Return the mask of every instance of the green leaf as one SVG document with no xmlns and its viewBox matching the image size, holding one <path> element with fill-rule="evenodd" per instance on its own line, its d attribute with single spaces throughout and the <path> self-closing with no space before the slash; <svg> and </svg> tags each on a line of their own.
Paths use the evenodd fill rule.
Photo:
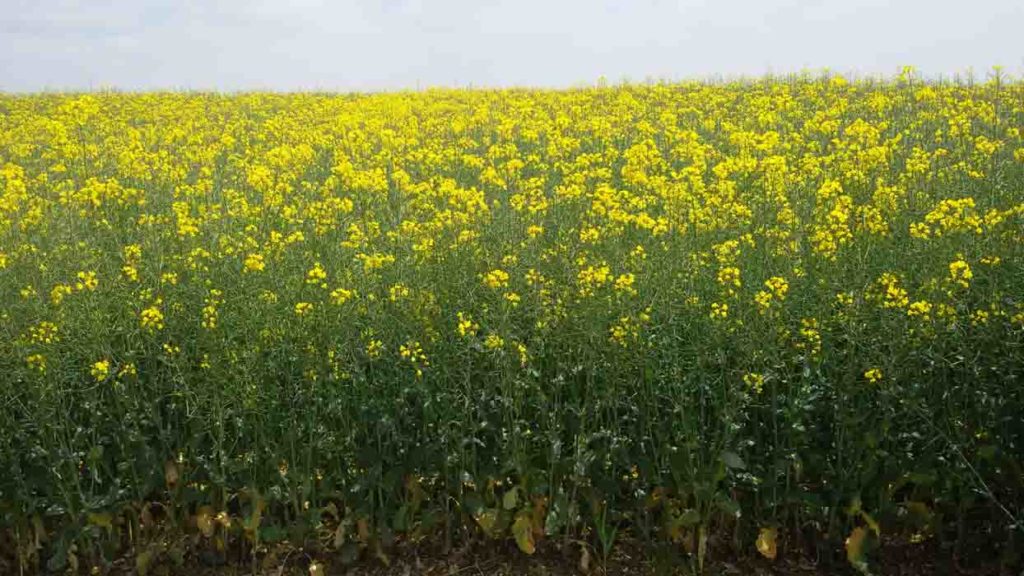
<svg viewBox="0 0 1024 576">
<path fill-rule="evenodd" d="M 487 508 L 480 511 L 475 517 L 478 524 L 487 536 L 494 537 L 495 527 L 497 525 L 498 515 L 498 510 L 496 509 Z"/>
<path fill-rule="evenodd" d="M 148 573 L 149 567 L 153 559 L 151 551 L 147 550 L 138 554 L 135 558 L 136 573 L 140 576 L 146 576 Z"/>
<path fill-rule="evenodd" d="M 97 513 L 91 512 L 87 514 L 87 520 L 90 525 L 97 526 L 109 530 L 113 530 L 112 517 L 111 513 Z"/>
<path fill-rule="evenodd" d="M 726 451 L 721 454 L 722 461 L 728 468 L 735 469 L 745 469 L 745 464 L 741 457 L 734 452 Z"/>
<path fill-rule="evenodd" d="M 504 510 L 511 510 L 515 509 L 517 504 L 518 498 L 518 487 L 514 487 L 503 494 L 502 503 Z"/>
<path fill-rule="evenodd" d="M 701 519 L 699 512 L 695 509 L 685 509 L 679 518 L 680 525 L 690 528 L 699 524 Z"/>
</svg>

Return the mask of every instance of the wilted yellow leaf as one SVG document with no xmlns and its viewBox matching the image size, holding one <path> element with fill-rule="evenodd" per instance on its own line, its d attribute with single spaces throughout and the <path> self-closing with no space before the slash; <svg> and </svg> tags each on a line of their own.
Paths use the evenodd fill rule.
<svg viewBox="0 0 1024 576">
<path fill-rule="evenodd" d="M 359 541 L 365 544 L 369 542 L 371 534 L 370 535 L 369 520 L 365 517 L 360 517 L 357 521 L 356 525 L 357 527 L 357 534 Z"/>
<path fill-rule="evenodd" d="M 112 521 L 113 519 L 110 513 L 87 513 L 88 524 L 111 530 L 113 529 Z"/>
<path fill-rule="evenodd" d="M 174 490 L 177 486 L 179 479 L 179 473 L 177 463 L 171 460 L 167 460 L 164 465 L 165 480 L 168 490 Z"/>
<path fill-rule="evenodd" d="M 868 530 L 863 527 L 856 527 L 846 540 L 845 545 L 848 560 L 852 566 L 863 572 L 866 572 L 866 548 L 867 538 L 869 534 Z"/>
<path fill-rule="evenodd" d="M 775 559 L 777 555 L 777 529 L 774 527 L 763 527 L 760 531 L 756 541 L 756 547 L 759 553 L 763 556 L 770 559 Z"/>
<path fill-rule="evenodd" d="M 530 515 L 526 514 L 520 514 L 517 517 L 511 529 L 519 548 L 524 552 L 531 555 L 535 552 L 535 544 Z"/>
</svg>

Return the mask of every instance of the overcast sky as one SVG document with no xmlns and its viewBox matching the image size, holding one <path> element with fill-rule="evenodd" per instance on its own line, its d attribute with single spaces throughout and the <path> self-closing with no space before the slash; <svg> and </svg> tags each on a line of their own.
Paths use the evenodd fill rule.
<svg viewBox="0 0 1024 576">
<path fill-rule="evenodd" d="M 981 78 L 996 64 L 1015 77 L 1024 76 L 1024 0 L 600 0 L 122 0 L 4 0 L 0 12 L 0 91 L 116 88 L 127 89 L 315 89 L 366 90 L 444 86 L 570 85 L 593 82 L 602 75 L 612 81 L 746 75 L 829 69 L 864 74 L 892 74 L 907 63 L 927 74 L 951 75 L 972 69 Z"/>
</svg>

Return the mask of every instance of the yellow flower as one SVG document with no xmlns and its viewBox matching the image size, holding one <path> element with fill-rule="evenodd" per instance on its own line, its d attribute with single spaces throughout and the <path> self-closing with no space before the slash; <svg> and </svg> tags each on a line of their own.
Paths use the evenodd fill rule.
<svg viewBox="0 0 1024 576">
<path fill-rule="evenodd" d="M 42 321 L 36 326 L 29 329 L 29 332 L 32 342 L 48 344 L 60 341 L 56 324 L 46 321 Z"/>
<path fill-rule="evenodd" d="M 495 269 L 483 275 L 483 284 L 492 289 L 499 289 L 507 286 L 509 281 L 509 274 L 503 270 L 499 269 Z"/>
<path fill-rule="evenodd" d="M 592 295 L 597 288 L 605 285 L 610 281 L 611 277 L 610 267 L 606 264 L 602 264 L 597 266 L 589 265 L 583 268 L 579 271 L 577 276 L 580 296 L 586 297 Z"/>
<path fill-rule="evenodd" d="M 819 324 L 817 318 L 802 318 L 801 323 L 800 335 L 803 339 L 796 344 L 797 349 L 806 351 L 811 357 L 816 356 L 820 353 L 822 343 L 821 334 L 819 330 Z"/>
<path fill-rule="evenodd" d="M 294 314 L 300 317 L 305 316 L 312 312 L 314 308 L 314 304 L 307 302 L 297 302 L 294 307 Z"/>
<path fill-rule="evenodd" d="M 864 372 L 864 377 L 869 381 L 867 382 L 874 384 L 880 382 L 883 378 L 883 372 L 878 368 L 872 368 Z"/>
<path fill-rule="evenodd" d="M 729 307 L 728 303 L 716 303 L 712 303 L 710 316 L 712 319 L 723 320 L 727 318 L 729 314 Z"/>
<path fill-rule="evenodd" d="M 101 382 L 109 376 L 110 370 L 110 364 L 108 360 L 100 360 L 93 364 L 90 370 L 91 375 L 97 382 Z"/>
<path fill-rule="evenodd" d="M 789 288 L 788 282 L 782 277 L 774 276 L 765 281 L 764 285 L 766 289 L 758 291 L 755 295 L 755 301 L 761 314 L 765 314 L 769 309 L 773 301 L 784 301 L 788 292 Z"/>
<path fill-rule="evenodd" d="M 52 303 L 59 306 L 62 302 L 65 296 L 70 295 L 73 291 L 71 286 L 64 284 L 58 284 L 53 287 L 50 294 Z"/>
<path fill-rule="evenodd" d="M 244 271 L 250 273 L 263 271 L 265 268 L 265 262 L 262 254 L 254 253 L 250 253 L 245 257 L 244 264 Z"/>
<path fill-rule="evenodd" d="M 949 264 L 949 274 L 954 283 L 955 283 L 963 288 L 969 288 L 971 279 L 973 278 L 973 274 L 969 265 L 965 260 L 957 260 Z"/>
<path fill-rule="evenodd" d="M 524 344 L 516 342 L 515 346 L 519 356 L 520 362 L 521 367 L 526 367 L 529 361 L 529 356 L 527 347 Z"/>
<path fill-rule="evenodd" d="M 613 286 L 616 291 L 625 294 L 634 295 L 638 294 L 634 287 L 635 277 L 633 273 L 625 273 L 618 276 L 615 280 Z"/>
<path fill-rule="evenodd" d="M 389 288 L 389 300 L 392 302 L 397 302 L 410 296 L 411 292 L 409 288 L 400 283 L 394 285 Z"/>
<path fill-rule="evenodd" d="M 717 275 L 717 279 L 720 284 L 729 289 L 741 287 L 740 270 L 736 267 L 731 266 L 720 269 Z"/>
<path fill-rule="evenodd" d="M 316 262 L 313 267 L 307 272 L 306 279 L 306 284 L 313 285 L 320 285 L 326 289 L 326 284 L 324 283 L 327 277 L 327 273 L 319 262 Z"/>
<path fill-rule="evenodd" d="M 380 357 L 383 351 L 384 346 L 382 341 L 378 339 L 371 339 L 366 346 L 366 352 L 368 357 L 372 359 L 376 359 Z"/>
<path fill-rule="evenodd" d="M 122 273 L 125 278 L 131 281 L 136 282 L 139 280 L 139 276 L 137 267 L 131 264 L 128 264 L 122 267 Z"/>
<path fill-rule="evenodd" d="M 920 317 L 926 320 L 929 318 L 933 307 L 928 301 L 920 300 L 910 304 L 907 310 L 908 317 Z"/>
<path fill-rule="evenodd" d="M 475 336 L 479 329 L 479 325 L 473 321 L 471 317 L 462 312 L 458 312 L 457 315 L 458 320 L 457 331 L 460 337 Z"/>
<path fill-rule="evenodd" d="M 81 291 L 85 290 L 94 291 L 98 285 L 97 274 L 93 271 L 80 271 L 77 275 L 78 280 L 75 285 L 76 290 Z"/>
<path fill-rule="evenodd" d="M 26 357 L 26 363 L 29 368 L 40 373 L 45 373 L 46 369 L 46 358 L 41 354 L 33 354 Z"/>
<path fill-rule="evenodd" d="M 336 305 L 342 305 L 351 299 L 355 296 L 355 291 L 342 288 L 337 288 L 330 293 L 331 301 Z"/>
<path fill-rule="evenodd" d="M 143 310 L 140 315 L 140 325 L 145 329 L 151 332 L 161 330 L 164 328 L 164 316 L 157 303 Z"/>
<path fill-rule="evenodd" d="M 408 360 L 413 366 L 417 377 L 423 376 L 423 368 L 429 366 L 429 362 L 424 352 L 420 343 L 416 341 L 409 341 L 399 347 L 399 355 L 404 359 Z"/>
<path fill-rule="evenodd" d="M 761 394 L 763 390 L 764 380 L 765 380 L 763 375 L 759 373 L 755 373 L 751 372 L 744 375 L 743 380 L 746 385 L 757 395 Z"/>
<path fill-rule="evenodd" d="M 487 349 L 494 350 L 502 348 L 504 345 L 504 340 L 497 334 L 492 333 L 487 335 L 484 341 L 484 345 Z"/>
<path fill-rule="evenodd" d="M 123 365 L 118 372 L 118 377 L 131 377 L 137 375 L 137 369 L 135 363 L 129 362 Z"/>
</svg>

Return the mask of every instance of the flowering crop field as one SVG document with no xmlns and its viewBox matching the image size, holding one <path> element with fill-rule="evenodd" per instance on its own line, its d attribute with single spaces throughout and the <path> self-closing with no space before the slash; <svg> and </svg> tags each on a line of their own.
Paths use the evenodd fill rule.
<svg viewBox="0 0 1024 576">
<path fill-rule="evenodd" d="M 127 549 L 140 571 L 202 551 L 269 563 L 284 542 L 346 557 L 382 558 L 406 543 L 504 540 L 527 555 L 542 547 L 568 547 L 596 563 L 608 559 L 623 540 L 664 548 L 700 569 L 708 558 L 817 554 L 870 570 L 873 547 L 897 540 L 924 550 L 961 550 L 980 532 L 992 551 L 1020 548 L 1024 503 L 1024 83 L 997 78 L 983 83 L 924 82 L 908 75 L 883 81 L 824 77 L 549 90 L 447 90 L 369 95 L 151 93 L 0 95 L 0 572 L 105 569 Z"/>
</svg>

